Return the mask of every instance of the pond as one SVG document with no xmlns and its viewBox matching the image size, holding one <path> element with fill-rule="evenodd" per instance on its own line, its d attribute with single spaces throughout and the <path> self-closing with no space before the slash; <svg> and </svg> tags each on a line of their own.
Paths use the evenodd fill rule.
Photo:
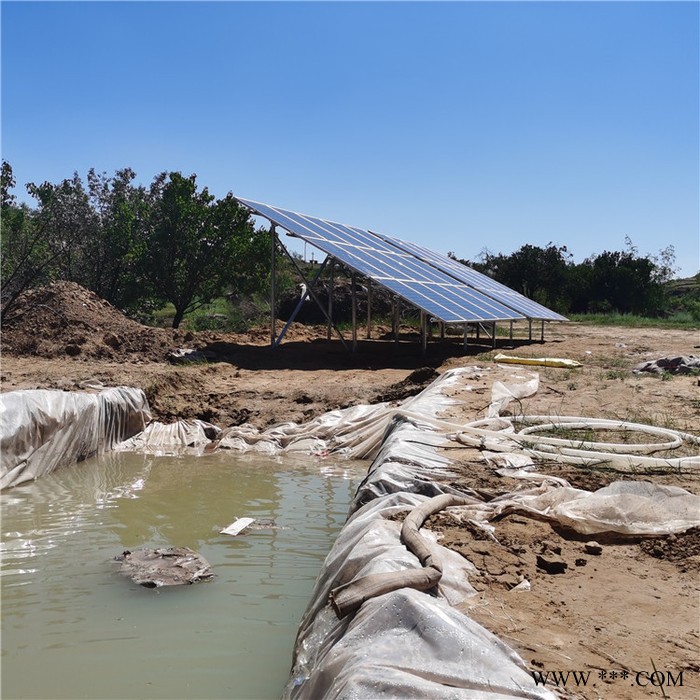
<svg viewBox="0 0 700 700">
<path fill-rule="evenodd" d="M 6 700 L 25 698 L 88 699 L 213 698 L 278 698 L 289 674 L 296 631 L 323 561 L 347 515 L 348 505 L 368 465 L 359 462 L 267 457 L 218 452 L 200 457 L 159 457 L 113 452 L 0 494 L 2 513 L 2 697 Z M 148 589 L 119 574 L 114 558 L 125 549 L 182 545 L 200 552 L 214 568 L 215 580 L 194 585 Z M 238 516 L 274 522 L 274 527 L 247 530 L 235 537 L 218 533 Z"/>
</svg>

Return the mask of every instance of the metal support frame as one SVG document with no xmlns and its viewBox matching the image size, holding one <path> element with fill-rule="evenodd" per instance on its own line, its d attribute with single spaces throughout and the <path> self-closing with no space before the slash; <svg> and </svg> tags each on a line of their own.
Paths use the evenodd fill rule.
<svg viewBox="0 0 700 700">
<path fill-rule="evenodd" d="M 490 334 L 486 326 L 480 322 L 476 322 L 476 336 L 477 342 L 480 338 L 480 330 L 483 330 L 487 338 L 491 337 L 490 338 L 492 342 L 492 347 L 495 348 L 496 346 L 496 322 L 490 322 L 491 330 Z"/>
<path fill-rule="evenodd" d="M 335 324 L 333 323 L 331 318 L 313 290 L 311 285 L 304 274 L 301 270 L 297 262 L 294 258 L 284 246 L 280 244 L 282 249 L 288 258 L 292 263 L 298 274 L 307 286 L 307 291 L 308 293 L 324 315 L 327 321 L 332 324 L 333 328 L 337 333 L 342 344 L 345 349 L 349 350 L 348 346 L 342 334 Z"/>
<path fill-rule="evenodd" d="M 542 323 L 541 328 L 541 339 L 540 339 L 543 344 L 544 340 L 544 336 L 545 320 L 543 319 L 541 323 Z"/>
<path fill-rule="evenodd" d="M 529 341 L 532 341 L 532 318 L 528 318 L 528 324 L 529 328 L 528 331 L 528 335 Z"/>
<path fill-rule="evenodd" d="M 310 295 L 311 286 L 316 284 L 322 273 L 329 259 L 328 256 L 320 266 L 310 283 L 307 284 L 305 293 L 303 294 L 279 335 L 273 343 L 273 347 L 277 347 L 281 342 L 288 329 L 296 318 L 306 300 Z"/>
<path fill-rule="evenodd" d="M 425 355 L 427 351 L 427 315 L 425 311 L 421 310 L 420 313 L 421 340 L 421 350 L 423 355 Z"/>
<path fill-rule="evenodd" d="M 445 323 L 444 321 L 440 321 L 440 340 L 443 341 L 445 340 Z"/>
<path fill-rule="evenodd" d="M 466 352 L 468 345 L 468 332 L 469 324 L 465 322 L 464 324 L 464 328 L 463 347 Z"/>
<path fill-rule="evenodd" d="M 511 346 L 513 343 L 513 322 L 511 319 L 510 323 L 509 334 L 509 339 Z"/>
</svg>

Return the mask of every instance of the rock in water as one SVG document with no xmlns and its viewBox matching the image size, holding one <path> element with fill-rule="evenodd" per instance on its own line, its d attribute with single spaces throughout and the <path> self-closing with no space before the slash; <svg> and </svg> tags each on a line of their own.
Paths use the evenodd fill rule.
<svg viewBox="0 0 700 700">
<path fill-rule="evenodd" d="M 199 554 L 193 550 L 185 547 L 169 547 L 171 548 L 144 549 L 133 551 L 126 550 L 114 559 L 121 562 L 120 572 L 142 586 L 149 587 L 190 584 L 213 578 L 214 574 L 209 563 Z"/>
</svg>

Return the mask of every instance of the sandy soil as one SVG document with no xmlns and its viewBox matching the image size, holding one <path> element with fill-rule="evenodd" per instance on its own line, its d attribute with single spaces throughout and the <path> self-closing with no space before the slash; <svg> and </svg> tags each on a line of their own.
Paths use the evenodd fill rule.
<svg viewBox="0 0 700 700">
<path fill-rule="evenodd" d="M 453 417 L 466 421 L 484 417 L 493 380 L 526 375 L 530 368 L 496 366 L 490 343 L 472 344 L 465 354 L 459 340 L 431 343 L 425 357 L 407 328 L 399 345 L 387 339 L 387 328 L 373 328 L 373 341 L 361 340 L 357 354 L 347 354 L 338 340 L 326 341 L 325 329 L 293 325 L 287 340 L 278 350 L 269 349 L 269 329 L 237 335 L 151 329 L 138 325 L 84 289 L 63 283 L 27 298 L 16 316 L 3 325 L 1 382 L 3 391 L 24 388 L 78 389 L 89 383 L 136 386 L 146 390 L 155 417 L 165 421 L 180 417 L 198 417 L 224 427 L 249 422 L 261 428 L 280 422 L 308 420 L 330 409 L 383 400 L 397 400 L 416 393 L 438 373 L 457 366 L 478 365 L 486 370 L 455 394 L 462 401 Z M 580 698 L 700 697 L 700 531 L 648 540 L 599 537 L 600 554 L 591 554 L 585 548 L 586 540 L 532 519 L 511 515 L 496 523 L 496 542 L 486 540 L 443 513 L 428 523 L 442 534 L 442 541 L 473 561 L 483 573 L 473 584 L 480 592 L 464 610 L 516 648 L 536 672 L 591 672 L 585 687 L 570 677 L 566 690 Z M 694 375 L 677 376 L 635 375 L 630 369 L 638 363 L 666 356 L 700 354 L 700 332 L 589 327 L 568 323 L 546 327 L 544 344 L 527 341 L 527 328 L 515 326 L 515 341 L 498 336 L 497 351 L 529 357 L 567 357 L 585 363 L 580 369 L 538 368 L 541 391 L 512 409 L 530 414 L 567 415 L 617 418 L 700 433 L 700 380 Z M 543 464 L 540 469 L 566 477 L 573 485 L 593 490 L 619 478 L 647 479 L 700 493 L 696 475 L 665 473 L 622 474 Z M 465 448 L 452 451 L 460 475 L 454 482 L 495 494 L 512 490 L 513 484 L 489 471 L 474 451 Z M 169 363 L 167 353 L 180 347 L 210 352 L 210 362 L 186 365 Z M 548 574 L 536 565 L 537 553 L 556 551 L 568 566 L 562 574 Z M 530 581 L 530 591 L 511 590 L 522 578 Z"/>
</svg>

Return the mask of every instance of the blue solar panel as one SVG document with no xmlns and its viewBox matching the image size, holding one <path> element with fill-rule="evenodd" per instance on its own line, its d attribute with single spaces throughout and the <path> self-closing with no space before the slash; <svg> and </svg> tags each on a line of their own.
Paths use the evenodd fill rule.
<svg viewBox="0 0 700 700">
<path fill-rule="evenodd" d="M 469 286 L 377 235 L 365 230 L 301 214 L 245 199 L 236 198 L 241 204 L 342 262 L 352 269 L 370 278 L 429 314 L 447 323 L 488 322 L 523 319 L 523 315 L 489 296 Z"/>
<path fill-rule="evenodd" d="M 409 252 L 438 269 L 491 297 L 529 318 L 538 320 L 567 321 L 566 317 L 557 313 L 481 273 L 457 261 L 419 245 L 381 234 L 376 234 L 389 243 L 393 244 L 403 251 Z"/>
</svg>

